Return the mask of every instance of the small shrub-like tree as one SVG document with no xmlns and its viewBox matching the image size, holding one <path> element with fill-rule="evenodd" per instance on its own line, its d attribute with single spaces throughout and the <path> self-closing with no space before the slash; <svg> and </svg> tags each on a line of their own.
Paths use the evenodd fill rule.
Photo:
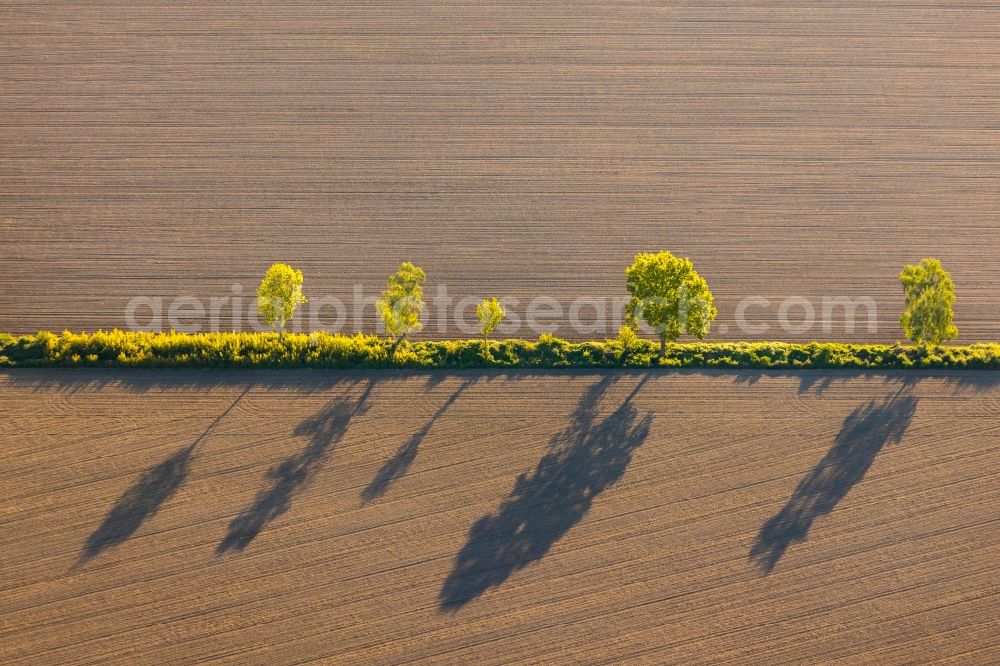
<svg viewBox="0 0 1000 666">
<path fill-rule="evenodd" d="M 617 335 L 617 341 L 621 349 L 620 360 L 623 362 L 637 345 L 639 341 L 639 337 L 635 329 L 634 325 L 626 324 L 619 327 Z"/>
<path fill-rule="evenodd" d="M 481 303 L 476 306 L 476 315 L 480 324 L 480 329 L 485 342 L 488 340 L 489 336 L 499 325 L 502 321 L 505 315 L 505 310 L 496 298 L 484 299 Z"/>
<path fill-rule="evenodd" d="M 257 291 L 258 301 L 258 312 L 269 326 L 277 327 L 279 334 L 283 336 L 286 323 L 291 320 L 294 312 L 298 306 L 307 301 L 302 293 L 303 273 L 284 263 L 275 263 L 268 268 Z"/>
<path fill-rule="evenodd" d="M 925 258 L 918 264 L 905 266 L 899 277 L 905 296 L 905 305 L 900 321 L 904 333 L 912 342 L 922 345 L 938 345 L 957 337 L 958 330 L 954 323 L 953 304 L 955 300 L 954 284 L 949 273 L 943 269 L 940 261 L 935 258 Z"/>
<path fill-rule="evenodd" d="M 423 270 L 409 262 L 402 262 L 397 272 L 388 279 L 387 287 L 376 304 L 379 317 L 383 320 L 387 333 L 394 338 L 393 353 L 408 334 L 421 330 L 420 314 L 424 306 L 422 298 L 422 283 L 426 276 Z"/>
<path fill-rule="evenodd" d="M 664 356 L 666 342 L 675 340 L 681 335 L 686 333 L 702 339 L 706 336 L 710 325 L 717 313 L 714 303 L 714 298 L 706 282 L 694 269 L 692 262 L 686 258 L 674 257 L 671 253 L 664 251 L 657 253 L 643 253 L 636 255 L 634 263 L 626 269 L 626 284 L 631 297 L 626 306 L 626 318 L 632 326 L 641 318 L 654 330 L 660 342 L 659 359 Z"/>
</svg>

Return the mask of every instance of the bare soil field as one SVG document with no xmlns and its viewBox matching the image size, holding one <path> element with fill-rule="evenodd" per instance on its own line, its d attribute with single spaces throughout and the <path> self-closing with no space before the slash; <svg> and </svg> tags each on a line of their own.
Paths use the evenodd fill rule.
<svg viewBox="0 0 1000 666">
<path fill-rule="evenodd" d="M 715 373 L 371 373 L 13 371 L 0 374 L 0 544 L 3 560 L 0 600 L 0 663 L 175 663 L 205 660 L 234 663 L 451 663 L 456 664 L 610 662 L 706 664 L 843 663 L 995 663 L 1000 652 L 1000 374 Z"/>
<path fill-rule="evenodd" d="M 715 338 L 755 337 L 733 327 L 736 303 L 744 296 L 804 296 L 817 305 L 823 296 L 873 297 L 879 305 L 878 329 L 847 332 L 835 316 L 831 330 L 810 329 L 798 337 L 893 341 L 901 299 L 895 276 L 905 262 L 938 255 L 957 281 L 960 341 L 1000 338 L 1000 124 L 1000 4 L 982 1 L 914 0 L 599 2 L 576 0 L 349 2 L 5 2 L 0 35 L 0 331 L 125 326 L 124 306 L 134 296 L 230 297 L 233 283 L 249 294 L 270 262 L 286 260 L 305 271 L 307 295 L 353 299 L 352 284 L 373 295 L 400 260 L 410 259 L 428 270 L 430 290 L 444 283 L 452 296 L 551 296 L 564 304 L 577 295 L 606 298 L 624 294 L 622 271 L 636 251 L 666 248 L 691 258 L 717 294 L 720 313 Z M 453 324 L 431 313 L 430 334 L 455 334 Z M 774 307 L 754 309 L 752 320 L 775 324 Z M 358 324 L 372 331 L 375 312 L 368 308 Z M 585 338 L 555 318 L 562 336 Z M 796 337 L 771 329 L 756 337 Z"/>
</svg>

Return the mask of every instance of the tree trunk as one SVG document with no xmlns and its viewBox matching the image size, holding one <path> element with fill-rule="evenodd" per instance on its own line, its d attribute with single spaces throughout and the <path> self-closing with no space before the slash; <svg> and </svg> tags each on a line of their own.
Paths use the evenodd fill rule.
<svg viewBox="0 0 1000 666">
<path fill-rule="evenodd" d="M 665 347 L 666 339 L 663 335 L 660 338 L 660 345 L 658 358 L 661 359 L 665 356 Z"/>
<path fill-rule="evenodd" d="M 403 341 L 406 335 L 405 333 L 396 338 L 390 350 L 389 354 L 390 360 L 394 358 L 394 355 L 397 349 Z"/>
</svg>

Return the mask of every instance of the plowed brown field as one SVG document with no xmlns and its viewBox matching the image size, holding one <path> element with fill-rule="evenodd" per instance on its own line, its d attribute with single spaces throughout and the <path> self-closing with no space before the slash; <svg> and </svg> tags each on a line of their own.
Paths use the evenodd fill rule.
<svg viewBox="0 0 1000 666">
<path fill-rule="evenodd" d="M 607 662 L 702 664 L 995 662 L 1000 654 L 1000 373 L 862 375 L 851 373 L 528 373 L 90 372 L 16 371 L 0 374 L 0 552 L 0 663 L 17 664 L 106 662 L 164 664 L 203 660 L 273 664 L 321 660 L 344 664 L 417 662 L 457 664 Z"/>
<path fill-rule="evenodd" d="M 401 259 L 427 268 L 431 292 L 444 283 L 453 297 L 492 295 L 528 298 L 623 295 L 623 269 L 636 251 L 664 248 L 692 257 L 716 293 L 720 309 L 717 338 L 754 337 L 733 327 L 736 304 L 743 296 L 805 296 L 819 309 L 822 296 L 873 297 L 879 305 L 878 330 L 847 333 L 837 313 L 830 330 L 766 331 L 758 337 L 885 340 L 898 338 L 899 268 L 925 255 L 940 256 L 958 283 L 957 317 L 963 341 L 1000 338 L 1000 4 L 983 0 L 500 1 L 447 0 L 88 2 L 4 2 L 0 20 L 0 331 L 125 326 L 124 306 L 132 296 L 226 297 L 235 282 L 249 295 L 270 261 L 288 261 L 305 271 L 307 295 L 351 298 L 355 282 L 371 296 Z M 457 333 L 433 312 L 429 328 L 437 336 Z M 752 319 L 775 324 L 776 306 L 754 309 Z M 372 331 L 375 312 L 369 307 L 357 324 Z M 574 331 L 556 318 L 564 337 L 602 336 Z"/>
<path fill-rule="evenodd" d="M 613 298 L 624 294 L 622 270 L 636 251 L 666 248 L 693 259 L 718 296 L 718 338 L 753 338 L 734 327 L 736 305 L 746 295 L 774 299 L 750 318 L 774 325 L 783 296 L 874 298 L 878 329 L 808 328 L 802 338 L 888 340 L 898 338 L 899 267 L 924 255 L 940 256 L 958 284 L 957 320 L 963 341 L 1000 338 L 1000 4 L 983 1 L 556 1 L 155 2 L 5 2 L 0 9 L 0 331 L 125 326 L 125 305 L 134 296 L 226 297 L 238 283 L 246 300 L 268 263 L 285 260 L 304 270 L 309 297 L 372 295 L 399 260 L 414 260 L 454 298 L 474 296 Z M 0 374 L 0 663 L 345 663 L 599 663 L 702 664 L 999 662 L 1000 651 L 1000 375 L 804 373 L 293 373 L 17 371 Z M 455 335 L 455 326 L 431 310 L 428 334 Z M 614 331 L 574 332 L 557 316 L 561 336 L 600 337 Z M 370 306 L 355 324 L 373 331 Z M 773 328 L 759 337 L 794 338 Z"/>
</svg>

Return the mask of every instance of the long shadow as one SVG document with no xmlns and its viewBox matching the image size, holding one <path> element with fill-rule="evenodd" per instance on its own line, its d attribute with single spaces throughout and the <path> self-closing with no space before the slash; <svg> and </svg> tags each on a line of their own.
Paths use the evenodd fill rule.
<svg viewBox="0 0 1000 666">
<path fill-rule="evenodd" d="M 455 563 L 439 594 L 440 611 L 454 612 L 490 588 L 501 585 L 515 572 L 542 558 L 556 542 L 586 515 L 597 495 L 620 479 L 630 462 L 633 452 L 647 439 L 652 419 L 651 412 L 640 418 L 631 401 L 649 376 L 644 377 L 618 408 L 603 420 L 598 420 L 595 412 L 601 399 L 619 377 L 607 375 L 587 390 L 574 411 L 569 425 L 552 439 L 549 450 L 530 475 L 519 475 L 513 488 L 496 513 L 483 516 L 470 529 L 466 543 L 457 555 Z"/>
<path fill-rule="evenodd" d="M 820 462 L 801 480 L 793 494 L 784 507 L 763 525 L 748 556 L 766 576 L 772 571 L 789 546 L 795 542 L 805 541 L 812 523 L 819 517 L 830 513 L 855 485 L 860 482 L 885 444 L 899 442 L 914 416 L 917 399 L 903 393 L 905 387 L 892 398 L 880 401 L 872 400 L 854 410 L 846 419 L 832 446 Z"/>
<path fill-rule="evenodd" d="M 289 510 L 294 496 L 307 485 L 328 455 L 331 449 L 344 435 L 352 418 L 367 410 L 369 398 L 375 382 L 371 379 L 360 397 L 354 403 L 345 399 L 334 400 L 317 414 L 301 423 L 293 433 L 297 435 L 311 435 L 305 448 L 268 470 L 266 476 L 271 482 L 269 486 L 258 493 L 251 505 L 233 519 L 228 526 L 227 533 L 216 548 L 216 555 L 222 555 L 231 550 L 244 550 L 268 524 Z"/>
<path fill-rule="evenodd" d="M 550 377 L 584 377 L 607 372 L 600 369 L 486 369 L 457 371 L 444 369 L 408 370 L 403 369 L 345 370 L 332 373 L 315 370 L 300 370 L 290 373 L 286 370 L 206 369 L 145 370 L 80 368 L 69 374 L 59 369 L 0 369 L 0 383 L 8 383 L 26 391 L 73 393 L 82 391 L 123 390 L 139 394 L 152 390 L 207 391 L 218 388 L 250 385 L 256 388 L 285 390 L 304 395 L 329 392 L 341 386 L 375 377 L 381 383 L 404 382 L 423 377 L 442 379 L 449 376 L 474 376 L 485 382 L 499 381 L 510 382 Z M 676 377 L 696 376 L 729 379 L 736 384 L 752 385 L 769 377 L 799 380 L 799 393 L 820 395 L 834 384 L 857 380 L 878 381 L 888 384 L 918 384 L 925 380 L 941 381 L 962 390 L 979 393 L 1000 388 L 1000 370 L 893 370 L 811 369 L 732 370 L 726 369 L 664 369 L 646 370 L 633 368 L 611 370 L 617 374 L 630 376 L 644 372 Z"/>
<path fill-rule="evenodd" d="M 392 484 L 400 477 L 404 475 L 416 458 L 419 447 L 437 421 L 469 386 L 475 382 L 475 378 L 467 378 L 436 411 L 425 424 L 404 443 L 389 460 L 385 462 L 368 485 L 361 493 L 363 502 L 368 503 L 384 495 Z"/>
<path fill-rule="evenodd" d="M 178 450 L 166 459 L 142 473 L 136 482 L 123 493 L 108 512 L 97 529 L 88 536 L 81 551 L 76 566 L 81 565 L 110 547 L 124 542 L 180 488 L 187 476 L 191 459 L 196 448 L 249 391 L 248 386 L 226 410 L 219 414 L 193 443 Z"/>
</svg>

